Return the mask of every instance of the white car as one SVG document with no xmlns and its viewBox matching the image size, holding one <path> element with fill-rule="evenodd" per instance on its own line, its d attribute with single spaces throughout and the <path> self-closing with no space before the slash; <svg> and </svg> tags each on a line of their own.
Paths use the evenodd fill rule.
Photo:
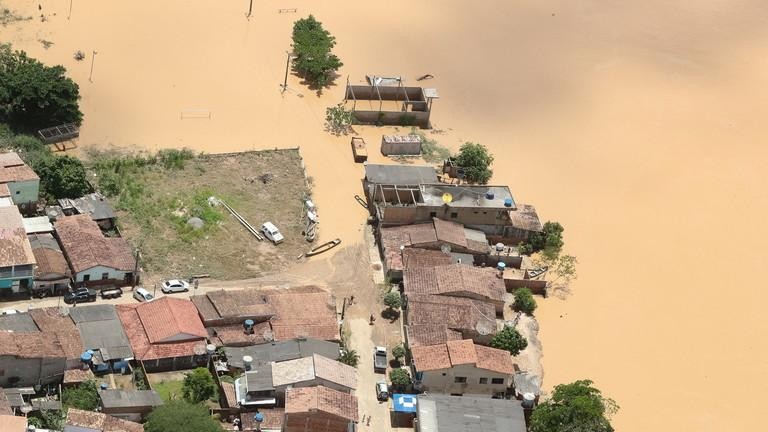
<svg viewBox="0 0 768 432">
<path fill-rule="evenodd" d="M 161 291 L 166 294 L 178 292 L 187 292 L 191 285 L 187 282 L 182 280 L 172 279 L 174 280 L 167 280 L 162 282 L 161 287 Z"/>
<path fill-rule="evenodd" d="M 283 242 L 284 238 L 276 226 L 270 222 L 266 222 L 262 225 L 261 230 L 265 237 L 271 241 L 275 244 L 279 244 L 279 243 Z"/>
<path fill-rule="evenodd" d="M 141 302 L 150 302 L 154 300 L 154 297 L 149 291 L 142 287 L 138 287 L 134 292 L 133 297 L 137 300 Z"/>
</svg>

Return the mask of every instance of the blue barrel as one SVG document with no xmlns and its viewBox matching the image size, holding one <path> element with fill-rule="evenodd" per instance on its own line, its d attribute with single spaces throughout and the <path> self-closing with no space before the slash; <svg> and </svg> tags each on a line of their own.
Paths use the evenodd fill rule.
<svg viewBox="0 0 768 432">
<path fill-rule="evenodd" d="M 260 413 L 256 413 L 254 416 L 254 420 L 258 423 L 260 423 L 264 421 L 264 415 Z"/>
<path fill-rule="evenodd" d="M 504 206 L 506 207 L 510 207 L 510 209 L 513 205 L 513 200 L 510 198 L 506 198 L 504 201 Z"/>
<path fill-rule="evenodd" d="M 497 265 L 497 269 L 501 271 L 504 271 L 506 267 L 506 264 L 503 262 L 499 262 Z"/>
<path fill-rule="evenodd" d="M 92 360 L 93 355 L 91 352 L 87 351 L 83 353 L 80 358 L 82 362 L 88 363 L 89 362 Z"/>
</svg>

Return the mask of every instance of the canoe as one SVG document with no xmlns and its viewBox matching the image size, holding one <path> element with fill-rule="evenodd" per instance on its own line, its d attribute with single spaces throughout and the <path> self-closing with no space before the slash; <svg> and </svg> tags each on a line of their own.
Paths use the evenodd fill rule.
<svg viewBox="0 0 768 432">
<path fill-rule="evenodd" d="M 337 238 L 331 241 L 322 244 L 315 247 L 311 249 L 303 255 L 306 257 L 314 256 L 327 251 L 335 247 L 341 243 L 341 240 Z"/>
</svg>

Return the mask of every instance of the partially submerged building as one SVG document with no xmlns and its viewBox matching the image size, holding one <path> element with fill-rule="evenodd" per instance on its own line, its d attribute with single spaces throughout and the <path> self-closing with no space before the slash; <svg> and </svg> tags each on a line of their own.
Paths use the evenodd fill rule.
<svg viewBox="0 0 768 432">
<path fill-rule="evenodd" d="M 391 125 L 400 126 L 415 126 L 426 129 L 431 128 L 430 118 L 433 101 L 439 98 L 437 90 L 433 88 L 403 86 L 401 81 L 397 81 L 397 85 L 354 85 L 347 82 L 344 101 L 351 102 L 352 115 L 359 124 Z"/>
<path fill-rule="evenodd" d="M 357 396 L 321 386 L 313 387 L 292 388 L 286 391 L 284 432 L 349 432 L 359 420 Z"/>
<path fill-rule="evenodd" d="M 470 340 L 454 340 L 438 345 L 411 347 L 412 364 L 415 387 L 429 393 L 476 396 L 481 397 L 505 397 L 509 388 L 513 387 L 514 363 L 512 357 L 508 351 L 475 344 Z"/>
<path fill-rule="evenodd" d="M 105 237 L 97 224 L 87 215 L 76 215 L 59 218 L 55 224 L 55 229 L 65 255 L 71 267 L 75 284 L 81 286 L 119 286 L 131 284 L 136 276 L 136 262 L 132 249 L 124 239 L 117 237 Z"/>
<path fill-rule="evenodd" d="M 461 432 L 472 431 L 495 432 L 526 432 L 526 426 L 524 412 L 520 402 L 513 400 L 479 398 L 466 396 L 462 397 L 431 394 L 417 395 L 417 419 L 415 427 L 415 432 Z"/>
<path fill-rule="evenodd" d="M 39 178 L 35 172 L 14 152 L 0 153 L 0 188 L 8 190 L 8 195 L 12 200 L 14 204 L 25 208 L 38 200 L 39 192 Z"/>
<path fill-rule="evenodd" d="M 200 320 L 196 309 L 191 301 L 168 297 L 163 297 L 154 301 L 135 304 L 122 304 L 116 306 L 118 315 L 126 333 L 136 360 L 141 361 L 145 369 L 150 372 L 185 369 L 203 366 L 207 363 L 206 342 L 207 333 Z"/>
<path fill-rule="evenodd" d="M 15 294 L 29 290 L 33 284 L 34 270 L 36 263 L 35 257 L 25 231 L 21 215 L 15 206 L 0 207 L 0 295 L 7 294 Z"/>
</svg>

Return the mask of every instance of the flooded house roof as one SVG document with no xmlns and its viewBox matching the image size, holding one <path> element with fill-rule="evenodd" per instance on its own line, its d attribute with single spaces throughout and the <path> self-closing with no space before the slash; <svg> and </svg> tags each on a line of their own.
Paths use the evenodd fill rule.
<svg viewBox="0 0 768 432">
<path fill-rule="evenodd" d="M 365 178 L 368 182 L 376 184 L 411 185 L 417 185 L 423 183 L 433 183 L 438 181 L 437 172 L 434 167 L 430 166 L 398 165 L 367 164 L 365 168 Z"/>
<path fill-rule="evenodd" d="M 518 206 L 517 210 L 509 212 L 510 222 L 514 227 L 522 230 L 536 232 L 542 232 L 543 227 L 534 206 L 526 204 Z"/>
</svg>

